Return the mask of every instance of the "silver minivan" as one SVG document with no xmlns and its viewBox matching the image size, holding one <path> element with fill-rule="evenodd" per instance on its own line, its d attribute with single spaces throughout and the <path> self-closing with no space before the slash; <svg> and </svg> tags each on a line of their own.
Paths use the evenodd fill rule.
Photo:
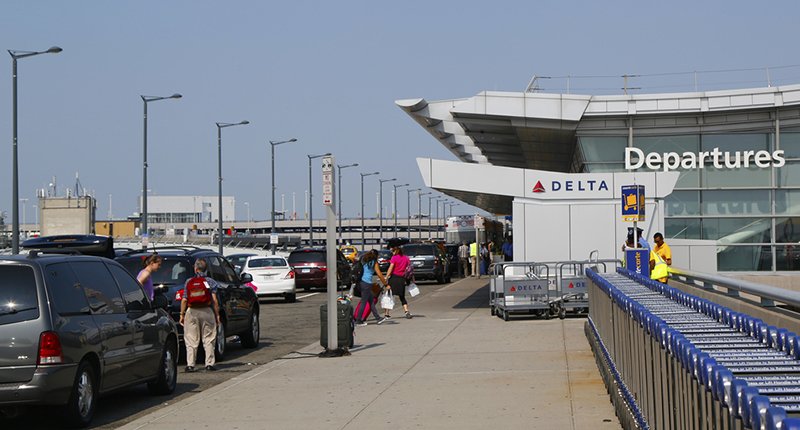
<svg viewBox="0 0 800 430">
<path fill-rule="evenodd" d="M 57 407 L 64 416 L 64 423 L 72 427 L 84 427 L 90 424 L 99 395 L 140 383 L 146 383 L 153 394 L 168 394 L 174 391 L 177 381 L 177 332 L 175 323 L 161 306 L 166 304 L 152 303 L 138 282 L 117 262 L 102 257 L 44 254 L 34 251 L 26 256 L 0 256 L 0 416 L 14 416 L 26 405 L 46 405 Z"/>
</svg>

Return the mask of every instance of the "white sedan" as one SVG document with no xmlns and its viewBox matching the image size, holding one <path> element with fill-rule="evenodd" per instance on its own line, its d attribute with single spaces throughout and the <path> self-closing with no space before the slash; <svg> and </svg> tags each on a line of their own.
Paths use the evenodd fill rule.
<svg viewBox="0 0 800 430">
<path fill-rule="evenodd" d="M 253 279 L 251 285 L 254 289 L 258 297 L 277 296 L 283 296 L 287 302 L 294 302 L 296 299 L 295 276 L 294 270 L 289 266 L 288 262 L 284 257 L 274 255 L 266 257 L 258 256 L 249 256 L 242 267 L 242 273 L 247 273 L 251 275 Z"/>
</svg>

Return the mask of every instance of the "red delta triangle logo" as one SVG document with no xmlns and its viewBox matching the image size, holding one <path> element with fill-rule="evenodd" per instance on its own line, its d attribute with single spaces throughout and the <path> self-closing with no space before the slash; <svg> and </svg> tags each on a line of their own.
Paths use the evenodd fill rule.
<svg viewBox="0 0 800 430">
<path fill-rule="evenodd" d="M 542 181 L 537 181 L 537 182 L 533 188 L 532 192 L 535 193 L 542 193 L 546 192 L 545 188 L 544 187 L 541 182 Z"/>
<path fill-rule="evenodd" d="M 571 281 L 568 286 L 569 289 L 573 289 L 574 287 L 574 285 Z"/>
<path fill-rule="evenodd" d="M 514 286 L 513 285 L 510 289 L 510 292 L 514 292 L 516 291 L 516 287 Z"/>
</svg>

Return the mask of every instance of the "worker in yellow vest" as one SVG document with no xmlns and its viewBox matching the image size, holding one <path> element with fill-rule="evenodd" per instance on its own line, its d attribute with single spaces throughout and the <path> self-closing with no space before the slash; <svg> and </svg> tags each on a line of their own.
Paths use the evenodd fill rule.
<svg viewBox="0 0 800 430">
<path fill-rule="evenodd" d="M 469 252 L 471 264 L 472 271 L 471 276 L 474 277 L 478 276 L 478 246 L 476 242 L 472 242 L 469 248 Z"/>
<path fill-rule="evenodd" d="M 663 235 L 659 232 L 655 233 L 653 238 L 656 245 L 651 251 L 650 256 L 650 278 L 666 284 L 668 279 L 668 266 L 672 265 L 671 251 L 670 247 L 664 241 Z"/>
</svg>

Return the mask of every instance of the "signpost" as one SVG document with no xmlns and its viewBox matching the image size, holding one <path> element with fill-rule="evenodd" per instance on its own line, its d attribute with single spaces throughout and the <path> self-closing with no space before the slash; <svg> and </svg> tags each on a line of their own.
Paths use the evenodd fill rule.
<svg viewBox="0 0 800 430">
<path fill-rule="evenodd" d="M 338 323 L 337 292 L 337 270 L 336 237 L 335 188 L 333 167 L 335 162 L 332 154 L 322 157 L 322 177 L 323 203 L 326 207 L 326 232 L 327 276 L 327 330 L 328 338 L 327 353 L 332 353 L 338 349 Z"/>
<path fill-rule="evenodd" d="M 633 248 L 626 248 L 625 255 L 626 268 L 630 271 L 649 277 L 649 249 L 641 248 L 638 242 L 639 231 L 637 223 L 641 221 L 645 221 L 645 187 L 642 185 L 633 185 L 625 185 L 621 187 L 621 197 L 622 195 L 621 210 L 622 220 L 625 222 L 633 222 Z"/>
</svg>

